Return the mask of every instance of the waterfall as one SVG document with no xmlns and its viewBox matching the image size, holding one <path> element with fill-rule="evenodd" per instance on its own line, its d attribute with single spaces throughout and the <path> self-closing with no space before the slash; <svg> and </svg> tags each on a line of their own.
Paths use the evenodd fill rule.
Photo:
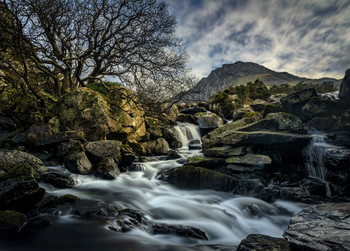
<svg viewBox="0 0 350 251">
<path fill-rule="evenodd" d="M 177 124 L 178 125 L 174 126 L 175 133 L 176 131 L 177 136 L 181 142 L 182 143 L 182 147 L 188 147 L 189 142 L 193 140 L 201 140 L 201 138 L 198 126 L 195 125 L 190 123 L 185 123 L 177 122 Z"/>
<path fill-rule="evenodd" d="M 333 100 L 338 100 L 339 98 L 339 91 L 334 91 L 336 92 L 332 92 L 321 94 L 319 95 L 322 97 L 328 97 Z"/>
<path fill-rule="evenodd" d="M 308 173 L 310 177 L 316 178 L 325 184 L 327 197 L 331 197 L 331 190 L 330 192 L 329 182 L 326 180 L 327 176 L 326 169 L 324 165 L 324 158 L 328 152 L 328 148 L 333 147 L 325 142 L 325 136 L 318 133 L 312 135 L 313 137 L 311 142 L 309 146 L 305 148 L 304 153 L 306 160 L 305 165 L 307 169 Z"/>
</svg>

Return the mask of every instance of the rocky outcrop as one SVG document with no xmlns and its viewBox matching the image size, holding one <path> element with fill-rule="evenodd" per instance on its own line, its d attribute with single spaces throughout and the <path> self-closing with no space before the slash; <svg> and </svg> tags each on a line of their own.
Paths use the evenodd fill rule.
<svg viewBox="0 0 350 251">
<path fill-rule="evenodd" d="M 59 118 L 61 131 L 83 131 L 87 140 L 103 140 L 108 137 L 122 140 L 133 139 L 139 140 L 144 136 L 146 132 L 144 120 L 143 116 L 144 112 L 137 107 L 130 99 L 120 99 L 118 107 L 111 107 L 102 95 L 94 91 L 87 88 L 80 88 L 63 96 L 59 99 L 55 108 L 55 112 Z"/>
<path fill-rule="evenodd" d="M 308 207 L 299 213 L 291 219 L 288 229 L 285 231 L 284 236 L 290 244 L 293 250 L 300 250 L 311 251 L 318 250 L 322 251 L 331 250 L 350 250 L 350 241 L 349 237 L 350 223 L 350 203 L 341 203 L 337 204 L 321 204 Z"/>
<path fill-rule="evenodd" d="M 217 115 L 213 113 L 197 113 L 193 116 L 195 116 L 197 123 L 201 131 L 208 132 L 221 126 L 224 124 L 222 119 Z"/>
<path fill-rule="evenodd" d="M 285 239 L 272 237 L 270 236 L 258 234 L 252 234 L 247 236 L 248 237 L 243 240 L 242 240 L 238 247 L 236 251 L 265 251 L 269 250 L 278 251 L 289 251 L 291 250 L 289 244 Z"/>
<path fill-rule="evenodd" d="M 340 101 L 344 103 L 346 105 L 344 106 L 350 107 L 350 69 L 348 69 L 345 73 L 344 79 L 341 82 L 339 93 L 339 97 Z"/>
<path fill-rule="evenodd" d="M 110 157 L 106 157 L 99 162 L 96 168 L 95 173 L 96 176 L 105 179 L 111 180 L 116 178 L 120 173 L 120 171 L 117 164 L 114 159 Z"/>
<path fill-rule="evenodd" d="M 0 150 L 0 175 L 11 170 L 14 167 L 20 164 L 25 164 L 30 165 L 33 169 L 35 179 L 40 180 L 41 180 L 47 169 L 41 160 L 33 155 L 25 152 L 16 150 L 10 151 L 4 150 Z"/>
</svg>

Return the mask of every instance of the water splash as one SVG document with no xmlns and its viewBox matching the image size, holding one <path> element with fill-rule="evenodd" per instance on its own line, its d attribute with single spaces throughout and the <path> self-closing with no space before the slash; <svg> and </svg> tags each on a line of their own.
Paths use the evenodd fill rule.
<svg viewBox="0 0 350 251">
<path fill-rule="evenodd" d="M 201 140 L 201 137 L 198 126 L 195 125 L 190 123 L 185 123 L 177 122 L 177 125 L 173 127 L 178 137 L 182 144 L 182 147 L 188 147 L 189 142 L 193 140 Z"/>
</svg>

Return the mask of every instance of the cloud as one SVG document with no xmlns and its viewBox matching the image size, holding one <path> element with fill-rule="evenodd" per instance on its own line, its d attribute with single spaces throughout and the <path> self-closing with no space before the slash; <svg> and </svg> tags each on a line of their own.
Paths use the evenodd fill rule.
<svg viewBox="0 0 350 251">
<path fill-rule="evenodd" d="M 178 25 L 177 34 L 182 37 L 186 43 L 186 49 L 190 57 L 189 63 L 195 75 L 202 77 L 207 76 L 211 70 L 225 63 L 231 63 L 237 61 L 249 61 L 258 63 L 277 71 L 287 71 L 293 74 L 314 78 L 326 76 L 342 78 L 346 69 L 350 68 L 350 2 L 346 0 L 264 0 L 224 0 L 216 1 L 204 0 L 198 1 L 178 0 L 168 2 L 178 18 Z"/>
</svg>

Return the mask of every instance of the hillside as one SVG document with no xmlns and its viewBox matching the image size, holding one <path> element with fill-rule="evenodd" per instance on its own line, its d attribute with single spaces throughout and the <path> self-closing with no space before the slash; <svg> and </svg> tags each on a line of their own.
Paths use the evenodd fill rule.
<svg viewBox="0 0 350 251">
<path fill-rule="evenodd" d="M 271 86 L 271 85 L 288 84 L 294 85 L 302 81 L 314 83 L 332 82 L 336 85 L 339 85 L 340 81 L 332 78 L 313 79 L 304 78 L 293 75 L 286 72 L 276 72 L 256 63 L 239 61 L 233 64 L 225 64 L 211 72 L 206 78 L 202 78 L 197 84 L 194 89 L 196 92 L 186 99 L 193 100 L 206 101 L 214 94 L 223 90 L 231 86 L 245 84 L 248 82 L 253 82 L 257 79 L 262 80 L 266 85 Z"/>
</svg>

